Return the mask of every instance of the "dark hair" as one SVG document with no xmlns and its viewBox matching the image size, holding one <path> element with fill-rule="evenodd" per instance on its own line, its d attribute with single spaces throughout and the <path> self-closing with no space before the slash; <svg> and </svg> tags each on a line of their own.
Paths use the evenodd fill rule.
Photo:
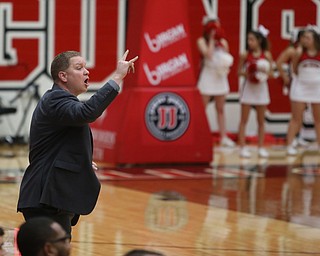
<svg viewBox="0 0 320 256">
<path fill-rule="evenodd" d="M 304 30 L 304 32 L 308 32 L 312 33 L 313 39 L 314 39 L 314 43 L 315 47 L 318 52 L 320 51 L 320 35 L 313 29 L 308 29 L 308 28 Z"/>
<path fill-rule="evenodd" d="M 136 249 L 132 250 L 126 253 L 124 256 L 144 256 L 148 255 L 159 256 L 164 256 L 164 255 L 158 252 L 146 250 L 140 249 Z"/>
<path fill-rule="evenodd" d="M 0 236 L 4 236 L 4 231 L 2 227 L 0 227 Z"/>
<path fill-rule="evenodd" d="M 51 64 L 51 76 L 54 82 L 58 80 L 58 74 L 60 71 L 64 71 L 68 68 L 70 63 L 69 61 L 72 57 L 81 56 L 79 52 L 75 51 L 66 51 L 57 55 L 54 59 Z"/>
<path fill-rule="evenodd" d="M 257 39 L 262 50 L 264 51 L 269 50 L 269 43 L 266 37 L 262 35 L 263 34 L 259 32 L 254 30 L 250 30 L 248 33 L 248 35 L 250 34 L 254 35 Z M 246 45 L 247 49 L 249 49 L 248 44 Z"/>
<path fill-rule="evenodd" d="M 298 31 L 297 35 L 296 40 L 292 42 L 293 45 L 299 43 L 301 38 L 303 35 L 305 31 L 305 30 L 302 29 Z"/>
<path fill-rule="evenodd" d="M 46 242 L 57 237 L 57 233 L 51 226 L 55 221 L 49 218 L 45 217 L 36 217 L 28 220 L 20 226 L 17 236 L 17 244 L 20 252 L 22 256 L 32 256 L 37 255 L 44 246 Z"/>
</svg>

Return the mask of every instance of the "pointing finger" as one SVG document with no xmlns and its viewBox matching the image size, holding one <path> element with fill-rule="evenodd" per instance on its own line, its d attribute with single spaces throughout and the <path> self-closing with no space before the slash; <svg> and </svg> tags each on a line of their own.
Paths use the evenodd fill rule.
<svg viewBox="0 0 320 256">
<path fill-rule="evenodd" d="M 125 61 L 129 52 L 129 50 L 126 50 L 126 51 L 122 57 L 121 60 Z"/>
<path fill-rule="evenodd" d="M 136 56 L 136 57 L 130 60 L 129 59 L 129 63 L 134 63 L 138 58 L 138 56 Z"/>
</svg>

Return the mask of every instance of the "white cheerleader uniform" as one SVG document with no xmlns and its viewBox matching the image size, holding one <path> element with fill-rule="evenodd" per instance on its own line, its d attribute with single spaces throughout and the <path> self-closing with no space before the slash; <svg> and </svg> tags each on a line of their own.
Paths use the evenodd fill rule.
<svg viewBox="0 0 320 256">
<path fill-rule="evenodd" d="M 225 95 L 229 93 L 230 89 L 229 90 L 228 74 L 231 67 L 233 63 L 233 57 L 228 53 L 220 46 L 216 46 L 212 55 L 211 59 L 205 58 L 204 60 L 203 67 L 201 71 L 197 86 L 199 90 L 202 95 L 212 95 L 210 96 L 219 95 Z"/>
<path fill-rule="evenodd" d="M 292 73 L 291 78 L 290 88 L 289 97 L 291 101 L 296 101 L 298 100 L 296 99 L 300 97 L 297 97 L 297 93 L 295 89 L 296 87 L 297 82 L 297 78 L 296 74 Z"/>
<path fill-rule="evenodd" d="M 242 104 L 255 105 L 268 105 L 270 102 L 270 98 L 267 80 L 263 78 L 263 81 L 259 82 L 255 82 L 249 81 L 251 80 L 247 78 L 244 82 L 240 88 L 240 103 Z M 260 59 L 266 59 L 264 53 L 263 53 L 258 57 L 254 57 L 252 53 L 249 52 L 246 60 L 244 64 L 248 67 L 250 63 L 254 63 L 258 61 Z"/>
<path fill-rule="evenodd" d="M 294 90 L 292 93 L 292 100 L 301 102 L 310 103 L 320 103 L 320 54 L 311 58 L 305 51 L 300 58 L 298 66 L 298 73 L 294 81 L 295 82 L 294 86 Z"/>
</svg>

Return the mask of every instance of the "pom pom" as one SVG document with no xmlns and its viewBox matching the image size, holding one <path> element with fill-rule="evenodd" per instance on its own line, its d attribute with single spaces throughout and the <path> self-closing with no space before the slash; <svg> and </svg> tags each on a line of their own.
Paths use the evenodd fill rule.
<svg viewBox="0 0 320 256">
<path fill-rule="evenodd" d="M 259 59 L 259 61 L 258 59 L 256 63 L 257 67 L 257 70 L 263 72 L 268 73 L 270 70 L 270 65 L 269 61 L 268 61 L 265 59 Z"/>
<path fill-rule="evenodd" d="M 247 69 L 248 75 L 248 79 L 251 83 L 256 84 L 267 81 L 268 77 L 268 73 L 270 70 L 270 64 L 267 60 L 263 59 L 259 59 L 259 60 L 253 62 L 248 65 Z"/>
<path fill-rule="evenodd" d="M 257 65 L 256 62 L 251 62 L 247 67 L 247 71 L 248 75 L 247 77 L 250 82 L 255 84 L 258 83 L 259 83 L 259 81 L 256 76 L 257 69 Z"/>
<path fill-rule="evenodd" d="M 219 75 L 223 76 L 228 74 L 230 70 L 230 67 L 233 65 L 234 59 L 232 55 L 226 52 L 221 50 L 222 51 L 217 51 L 214 55 L 213 60 L 213 64 L 216 71 Z"/>
<path fill-rule="evenodd" d="M 214 39 L 218 41 L 224 38 L 226 38 L 224 29 L 220 27 L 217 27 L 215 30 Z"/>
<path fill-rule="evenodd" d="M 218 23 L 217 25 L 216 21 L 210 21 L 204 26 L 204 30 L 206 34 L 209 34 L 211 30 L 216 30 L 218 27 Z"/>
</svg>

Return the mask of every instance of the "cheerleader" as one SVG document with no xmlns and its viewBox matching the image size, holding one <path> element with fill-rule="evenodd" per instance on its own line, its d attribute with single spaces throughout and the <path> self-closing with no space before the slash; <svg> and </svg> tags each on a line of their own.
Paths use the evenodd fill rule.
<svg viewBox="0 0 320 256">
<path fill-rule="evenodd" d="M 295 111 L 296 104 L 295 97 L 295 92 L 294 88 L 296 76 L 292 73 L 292 60 L 294 56 L 296 48 L 301 47 L 301 40 L 304 30 L 298 30 L 300 31 L 295 30 L 292 34 L 291 44 L 283 51 L 281 53 L 276 62 L 278 72 L 279 70 L 279 75 L 283 82 L 285 92 L 289 91 L 289 96 L 291 103 L 291 111 Z M 295 147 L 299 145 L 306 147 L 309 143 L 299 136 L 298 136 L 294 140 L 292 144 Z M 305 110 L 307 112 L 307 105 Z"/>
<path fill-rule="evenodd" d="M 290 89 L 292 84 L 292 65 L 291 67 L 293 56 L 294 58 L 295 50 L 299 47 L 301 47 L 301 40 L 304 30 L 298 30 L 300 31 L 295 31 L 292 33 L 292 37 L 290 45 L 283 51 L 280 54 L 276 62 L 277 68 L 279 75 L 283 81 L 283 85 L 290 91 L 290 99 L 291 97 L 291 93 Z"/>
<path fill-rule="evenodd" d="M 298 153 L 293 144 L 293 141 L 297 133 L 301 127 L 303 116 L 303 112 L 307 103 L 311 104 L 317 141 L 318 151 L 320 148 L 320 37 L 316 30 L 317 28 L 311 26 L 307 26 L 303 35 L 301 42 L 302 47 L 295 50 L 295 54 L 292 61 L 293 71 L 296 76 L 294 88 L 294 95 L 295 107 L 292 114 L 287 133 L 287 155 L 295 155 Z"/>
<path fill-rule="evenodd" d="M 202 96 L 205 110 L 211 98 L 214 97 L 217 116 L 217 121 L 220 134 L 220 142 L 221 146 L 234 147 L 235 143 L 227 136 L 226 131 L 224 107 L 226 95 L 229 93 L 229 86 L 228 77 L 229 70 L 233 63 L 233 58 L 229 53 L 229 48 L 227 40 L 225 39 L 224 32 L 218 19 L 206 19 L 204 23 L 204 29 L 203 36 L 198 39 L 197 42 L 198 49 L 202 57 L 202 67 L 197 86 Z"/>
<path fill-rule="evenodd" d="M 249 118 L 250 110 L 252 106 L 255 108 L 257 114 L 258 132 L 258 156 L 266 159 L 269 155 L 268 151 L 263 147 L 265 134 L 264 121 L 266 108 L 270 101 L 267 79 L 271 76 L 272 72 L 271 68 L 272 56 L 268 49 L 268 45 L 267 36 L 269 32 L 267 29 L 260 25 L 257 31 L 250 31 L 247 36 L 247 51 L 240 55 L 238 72 L 239 76 L 243 76 L 245 80 L 240 90 L 241 116 L 240 121 L 238 138 L 240 149 L 240 157 L 249 158 L 251 157 L 251 153 L 245 146 L 245 129 Z"/>
</svg>

